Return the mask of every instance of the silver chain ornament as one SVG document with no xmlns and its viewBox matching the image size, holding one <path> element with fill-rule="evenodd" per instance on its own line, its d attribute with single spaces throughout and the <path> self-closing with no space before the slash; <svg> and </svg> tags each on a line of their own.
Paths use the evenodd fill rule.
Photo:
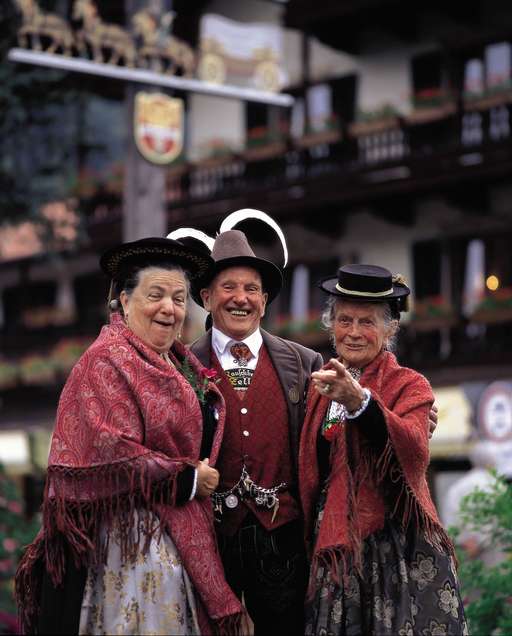
<svg viewBox="0 0 512 636">
<path fill-rule="evenodd" d="M 284 482 L 272 488 L 264 488 L 258 485 L 252 480 L 244 463 L 240 477 L 237 483 L 231 489 L 221 492 L 216 492 L 211 495 L 214 511 L 218 515 L 223 515 L 223 505 L 231 509 L 236 508 L 239 502 L 239 498 L 242 499 L 247 496 L 254 500 L 256 505 L 273 511 L 272 518 L 273 523 L 279 507 L 279 503 L 278 492 L 282 490 L 286 487 L 286 483 Z"/>
</svg>

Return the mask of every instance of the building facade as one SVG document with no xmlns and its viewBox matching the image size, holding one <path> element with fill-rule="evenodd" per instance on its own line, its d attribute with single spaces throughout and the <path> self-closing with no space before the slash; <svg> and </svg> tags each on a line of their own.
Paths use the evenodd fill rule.
<svg viewBox="0 0 512 636">
<path fill-rule="evenodd" d="M 398 354 L 402 363 L 424 372 L 434 386 L 441 418 L 432 443 L 432 482 L 438 495 L 468 465 L 467 452 L 472 439 L 481 436 L 502 443 L 501 467 L 512 459 L 512 349 L 507 343 L 512 320 L 512 207 L 510 121 L 512 98 L 512 9 L 500 2 L 473 1 L 457 8 L 436 1 L 412 9 L 402 2 L 286 2 L 215 0 L 197 3 L 196 12 L 185 19 L 177 2 L 174 34 L 200 52 L 203 18 L 211 15 L 246 25 L 257 23 L 279 29 L 279 70 L 282 90 L 295 98 L 292 108 L 175 90 L 185 103 L 185 148 L 177 160 L 166 166 L 146 166 L 134 149 L 131 99 L 135 88 L 131 83 L 63 72 L 55 78 L 62 99 L 45 105 L 47 118 L 32 117 L 22 145 L 14 135 L 7 153 L 29 180 L 52 155 L 59 168 L 53 172 L 55 197 L 40 210 L 45 221 L 2 228 L 0 275 L 1 301 L 0 424 L 13 449 L 23 438 L 27 451 L 17 453 L 18 472 L 44 471 L 45 450 L 59 393 L 71 365 L 106 319 L 107 280 L 98 272 L 97 257 L 107 247 L 121 240 L 135 217 L 139 235 L 163 222 L 164 232 L 186 225 L 214 234 L 226 214 L 246 206 L 267 211 L 281 224 L 289 243 L 291 261 L 285 273 L 285 288 L 266 316 L 267 328 L 319 350 L 327 357 L 333 352 L 319 321 L 324 299 L 314 283 L 347 262 L 375 262 L 405 276 L 414 293 L 413 309 L 401 328 Z M 270 232 L 249 221 L 243 225 L 260 255 L 282 262 L 277 242 Z M 124 28 L 137 6 L 122 2 L 97 5 L 101 20 Z M 227 56 L 235 81 L 250 83 L 253 70 Z M 81 27 L 73 16 L 74 2 L 49 5 L 76 30 Z M 201 332 L 204 314 L 195 307 L 187 336 L 191 339 Z M 155 191 L 144 196 L 127 188 L 137 174 L 143 174 L 140 191 L 153 182 Z"/>
</svg>

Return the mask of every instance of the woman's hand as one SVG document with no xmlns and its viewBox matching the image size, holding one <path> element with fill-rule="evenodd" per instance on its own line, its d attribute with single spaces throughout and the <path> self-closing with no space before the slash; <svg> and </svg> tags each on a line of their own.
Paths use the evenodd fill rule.
<svg viewBox="0 0 512 636">
<path fill-rule="evenodd" d="M 196 468 L 197 470 L 197 478 L 196 497 L 201 498 L 205 498 L 211 495 L 215 490 L 219 482 L 219 473 L 216 469 L 209 466 L 209 458 L 206 458 L 199 462 Z"/>
<path fill-rule="evenodd" d="M 438 407 L 434 404 L 433 404 L 429 413 L 429 438 L 432 438 L 432 436 L 437 426 L 438 422 Z"/>
<path fill-rule="evenodd" d="M 360 385 L 350 374 L 344 365 L 340 363 L 337 359 L 331 358 L 321 371 L 313 372 L 311 377 L 314 387 L 319 393 L 345 405 L 349 413 L 356 411 L 361 407 L 364 397 L 364 393 Z"/>
</svg>

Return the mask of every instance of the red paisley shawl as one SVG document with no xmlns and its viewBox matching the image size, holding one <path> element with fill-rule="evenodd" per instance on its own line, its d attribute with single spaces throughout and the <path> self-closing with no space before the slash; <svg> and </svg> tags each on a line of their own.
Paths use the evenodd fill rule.
<svg viewBox="0 0 512 636">
<path fill-rule="evenodd" d="M 129 522 L 122 525 L 121 547 L 123 558 L 129 558 L 147 546 L 153 533 L 169 532 L 195 588 L 202 632 L 235 628 L 239 624 L 241 605 L 226 583 L 215 540 L 210 499 L 194 499 L 181 506 L 174 506 L 177 475 L 188 465 L 195 465 L 199 459 L 202 431 L 202 414 L 195 392 L 184 376 L 139 339 L 116 314 L 74 367 L 61 394 L 49 457 L 42 529 L 25 554 L 17 574 L 18 605 L 25 630 L 32 633 L 37 616 L 41 570 L 37 565 L 41 557 L 56 586 L 62 579 L 65 566 L 64 545 L 68 545 L 77 565 L 91 565 L 104 561 L 109 543 L 101 529 L 110 530 L 114 519 L 122 515 Z M 208 388 L 216 394 L 219 418 L 210 458 L 210 465 L 214 465 L 218 455 L 225 419 L 224 401 L 214 384 Z M 134 541 L 133 532 L 134 508 L 152 510 L 160 521 L 158 526 L 147 517 L 144 529 Z M 181 343 L 175 343 L 169 354 L 174 363 L 186 356 L 197 375 L 203 366 Z"/>
<path fill-rule="evenodd" d="M 387 429 L 385 447 L 377 453 L 366 441 L 357 420 L 346 421 L 344 426 L 339 428 L 331 447 L 331 468 L 327 495 L 321 523 L 314 547 L 310 545 L 315 521 L 316 505 L 321 488 L 316 451 L 319 429 L 325 417 L 330 401 L 311 387 L 308 396 L 306 417 L 302 431 L 299 456 L 299 487 L 305 518 L 306 540 L 312 553 L 314 569 L 320 561 L 327 565 L 336 577 L 336 563 L 351 553 L 355 563 L 359 564 L 361 541 L 384 526 L 386 510 L 391 512 L 405 527 L 411 521 L 418 523 L 432 543 L 452 553 L 452 545 L 441 525 L 427 485 L 426 474 L 429 461 L 428 430 L 428 416 L 434 397 L 428 381 L 417 372 L 399 365 L 394 355 L 384 351 L 366 367 L 360 379 L 361 386 L 369 388 L 383 415 Z M 383 485 L 391 486 L 392 500 L 384 500 Z"/>
</svg>

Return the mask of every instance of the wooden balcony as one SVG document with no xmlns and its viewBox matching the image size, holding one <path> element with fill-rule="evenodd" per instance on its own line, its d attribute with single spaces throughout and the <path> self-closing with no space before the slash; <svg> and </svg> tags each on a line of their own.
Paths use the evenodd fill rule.
<svg viewBox="0 0 512 636">
<path fill-rule="evenodd" d="M 168 175 L 169 223 L 173 225 L 196 220 L 207 224 L 226 212 L 243 207 L 262 207 L 281 217 L 293 214 L 306 215 L 311 207 L 337 207 L 362 201 L 371 201 L 397 193 L 425 192 L 476 179 L 483 181 L 502 177 L 512 171 L 512 153 L 511 136 L 512 106 L 507 101 L 482 110 L 477 103 L 474 110 L 468 110 L 468 104 L 451 102 L 441 107 L 419 109 L 404 117 L 395 117 L 380 121 L 345 124 L 337 134 L 310 136 L 296 140 L 288 139 L 268 147 L 264 145 L 238 154 L 224 155 L 221 160 L 189 163 Z"/>
</svg>

